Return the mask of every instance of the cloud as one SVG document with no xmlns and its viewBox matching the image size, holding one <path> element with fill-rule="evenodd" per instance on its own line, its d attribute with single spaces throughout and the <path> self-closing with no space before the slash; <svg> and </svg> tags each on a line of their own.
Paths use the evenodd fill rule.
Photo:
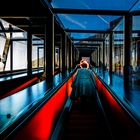
<svg viewBox="0 0 140 140">
<path fill-rule="evenodd" d="M 83 1 L 79 1 L 82 5 L 88 9 L 92 9 L 88 6 L 90 5 L 88 5 L 84 2 Z"/>
<path fill-rule="evenodd" d="M 107 24 L 109 24 L 109 22 L 104 19 L 104 18 L 99 15 L 97 15 L 99 18 Z"/>
<path fill-rule="evenodd" d="M 84 2 L 83 1 L 79 1 L 82 5 L 88 9 L 91 9 L 91 7 Z M 99 15 L 97 15 L 99 18 L 107 24 L 109 24 L 109 22 L 104 19 L 104 18 Z"/>
<path fill-rule="evenodd" d="M 79 26 L 84 29 L 86 29 L 86 26 L 85 26 L 79 22 L 73 19 L 69 16 L 67 15 L 63 15 L 64 18 L 72 23 L 73 23 Z"/>
</svg>

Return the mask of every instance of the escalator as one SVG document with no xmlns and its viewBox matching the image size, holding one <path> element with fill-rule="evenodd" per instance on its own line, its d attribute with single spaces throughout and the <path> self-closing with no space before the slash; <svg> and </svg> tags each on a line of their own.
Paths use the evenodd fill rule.
<svg viewBox="0 0 140 140">
<path fill-rule="evenodd" d="M 132 140 L 139 140 L 140 136 L 139 135 L 139 129 L 136 125 L 130 117 L 129 119 L 129 114 L 123 111 L 121 105 L 117 104 L 117 102 L 105 89 L 101 90 L 104 91 L 104 99 L 96 92 L 95 96 L 85 101 L 87 102 L 81 102 L 80 99 L 71 102 L 70 97 L 72 91 L 71 86 L 74 76 L 74 71 L 70 76 L 63 81 L 60 85 L 53 89 L 47 92 L 44 97 L 37 102 L 37 103 L 30 107 L 28 112 L 16 121 L 4 131 L 1 134 L 1 139 L 4 140 L 26 140 L 24 139 L 31 140 L 73 140 L 101 140 L 105 139 L 110 140 L 125 140 L 123 139 Z M 105 99 L 105 95 L 109 95 L 108 96 L 110 100 Z M 107 108 L 111 100 L 110 108 Z M 99 82 L 100 88 L 102 85 Z M 98 85 L 97 88 L 98 90 Z"/>
<path fill-rule="evenodd" d="M 92 139 L 96 140 L 105 139 L 112 140 L 112 136 L 111 135 L 108 127 L 103 117 L 103 116 L 99 110 L 96 101 L 95 103 L 95 99 L 89 99 L 91 100 L 87 100 L 85 103 L 81 103 L 80 100 L 73 101 L 73 104 L 69 113 L 65 121 L 65 123 L 63 131 L 60 137 L 61 140 L 92 140 Z"/>
</svg>

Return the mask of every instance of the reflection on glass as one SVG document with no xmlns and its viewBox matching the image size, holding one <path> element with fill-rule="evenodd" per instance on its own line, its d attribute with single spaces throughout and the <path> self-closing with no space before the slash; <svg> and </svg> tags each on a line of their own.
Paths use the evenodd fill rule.
<svg viewBox="0 0 140 140">
<path fill-rule="evenodd" d="M 11 48 L 9 48 L 8 56 L 7 57 L 5 70 L 6 71 L 10 70 L 10 60 Z"/>
<path fill-rule="evenodd" d="M 112 64 L 113 68 L 113 72 L 118 75 L 123 75 L 123 67 L 124 63 L 123 60 L 124 56 L 123 52 L 124 48 L 124 20 L 122 20 L 115 29 L 114 32 L 114 41 L 113 46 L 114 44 L 113 49 L 113 53 L 112 57 L 113 61 L 113 66 Z"/>
<path fill-rule="evenodd" d="M 38 64 L 37 57 L 37 51 L 38 47 L 34 45 L 33 47 L 32 45 L 32 68 L 37 68 L 37 62 Z"/>
<path fill-rule="evenodd" d="M 97 9 L 106 10 L 128 10 L 133 6 L 136 1 L 137 0 L 115 0 L 117 1 L 111 0 L 105 0 L 107 1 L 103 0 L 77 0 L 71 1 L 65 0 L 61 0 L 61 2 L 57 0 L 52 0 L 52 3 L 51 3 L 54 8 L 59 8 L 57 7 L 61 8 L 76 9 L 95 9 L 99 10 Z"/>
<path fill-rule="evenodd" d="M 109 46 L 110 48 L 109 39 L 109 34 L 106 38 L 105 43 L 105 53 L 104 51 L 105 55 L 105 69 L 103 70 L 108 71 L 109 71 Z"/>
<path fill-rule="evenodd" d="M 38 68 L 39 67 L 40 68 L 44 66 L 44 48 L 42 47 L 37 46 L 39 45 L 33 45 L 32 48 L 32 68 Z"/>
<path fill-rule="evenodd" d="M 133 16 L 132 21 L 133 19 L 132 30 L 132 35 L 131 50 L 131 62 L 130 62 L 132 67 L 131 72 L 132 87 L 135 89 L 139 90 L 140 92 L 140 21 L 139 23 L 140 19 L 140 16 Z"/>
<path fill-rule="evenodd" d="M 57 46 L 55 49 L 55 68 L 59 68 L 59 48 Z"/>
<path fill-rule="evenodd" d="M 3 71 L 4 64 L 3 61 L 3 53 L 5 45 L 6 39 L 2 36 L 0 36 L 0 71 Z"/>
<path fill-rule="evenodd" d="M 44 48 L 42 47 L 43 48 L 39 48 L 39 68 L 43 67 L 44 65 Z"/>
</svg>

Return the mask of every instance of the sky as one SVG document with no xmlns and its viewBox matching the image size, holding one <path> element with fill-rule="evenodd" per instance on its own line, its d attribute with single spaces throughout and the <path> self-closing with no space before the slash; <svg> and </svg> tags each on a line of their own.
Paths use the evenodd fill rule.
<svg viewBox="0 0 140 140">
<path fill-rule="evenodd" d="M 77 9 L 86 9 L 91 10 L 89 9 L 102 10 L 131 10 L 129 9 L 135 10 L 136 8 L 140 8 L 140 0 L 139 1 L 136 6 L 132 8 L 132 6 L 139 0 L 52 0 L 52 7 L 56 8 L 60 8 Z M 106 30 L 110 28 L 110 21 L 112 21 L 115 19 L 119 18 L 119 16 L 115 16 L 91 15 L 86 15 L 78 14 L 80 15 L 70 14 L 58 14 L 58 16 L 66 29 L 70 29 L 89 30 Z M 90 32 L 90 34 L 84 33 L 85 34 L 77 33 L 71 33 L 71 36 L 75 38 L 85 38 L 92 35 Z"/>
</svg>

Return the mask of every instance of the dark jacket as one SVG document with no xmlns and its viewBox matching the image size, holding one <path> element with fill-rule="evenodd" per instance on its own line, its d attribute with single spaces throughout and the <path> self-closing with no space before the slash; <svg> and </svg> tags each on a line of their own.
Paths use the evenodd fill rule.
<svg viewBox="0 0 140 140">
<path fill-rule="evenodd" d="M 92 96 L 95 92 L 95 83 L 93 74 L 91 70 L 86 68 L 80 68 L 82 69 L 78 69 L 72 84 L 72 87 L 74 91 L 74 93 L 76 97 L 81 96 Z M 72 96 L 74 96 L 73 94 Z"/>
</svg>

